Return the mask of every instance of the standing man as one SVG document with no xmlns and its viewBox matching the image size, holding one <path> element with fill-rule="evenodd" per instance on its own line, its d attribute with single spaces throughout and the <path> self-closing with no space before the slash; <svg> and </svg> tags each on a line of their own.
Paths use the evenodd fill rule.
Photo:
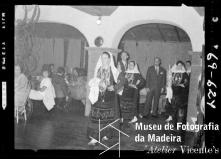
<svg viewBox="0 0 221 159">
<path fill-rule="evenodd" d="M 166 81 L 166 70 L 162 67 L 161 66 L 161 60 L 159 57 L 155 57 L 154 60 L 154 65 L 150 66 L 147 71 L 146 82 L 146 87 L 147 95 L 145 107 L 144 112 L 144 117 L 146 117 L 146 118 L 150 115 L 150 111 L 152 107 L 152 102 L 154 99 L 152 116 L 157 117 L 158 108 L 160 95 L 165 91 Z"/>
<path fill-rule="evenodd" d="M 119 72 L 125 72 L 126 71 L 128 67 L 129 53 L 125 51 L 122 51 L 120 54 L 120 58 L 118 59 L 117 68 Z"/>
<path fill-rule="evenodd" d="M 186 71 L 190 79 L 191 71 L 191 62 L 192 61 L 188 60 L 186 62 Z"/>
<path fill-rule="evenodd" d="M 119 55 L 117 66 L 117 68 L 120 73 L 118 77 L 118 81 L 117 84 L 119 88 L 121 87 L 122 89 L 125 81 L 125 71 L 126 71 L 128 67 L 129 53 L 125 51 L 122 51 Z M 119 115 L 121 119 L 121 123 L 123 123 L 123 120 L 121 112 L 120 103 L 120 96 L 118 93 L 117 98 L 118 96 L 119 106 L 118 104 L 119 108 Z"/>
</svg>

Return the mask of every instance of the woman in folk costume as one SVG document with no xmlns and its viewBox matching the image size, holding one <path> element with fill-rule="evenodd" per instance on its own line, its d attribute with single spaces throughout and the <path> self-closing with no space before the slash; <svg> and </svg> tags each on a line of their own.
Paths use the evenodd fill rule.
<svg viewBox="0 0 221 159">
<path fill-rule="evenodd" d="M 124 84 L 124 80 L 125 72 L 128 68 L 129 53 L 125 51 L 121 51 L 121 53 L 119 53 L 117 65 L 117 68 L 120 73 L 118 81 L 119 81 L 118 86 L 119 88 L 123 88 L 122 85 Z M 122 113 L 121 112 L 120 105 L 119 106 L 119 112 L 120 110 L 119 114 L 121 119 L 121 123 L 123 123 Z M 120 104 L 120 98 L 119 94 L 118 93 L 117 97 Z"/>
<path fill-rule="evenodd" d="M 95 145 L 99 139 L 106 140 L 107 140 L 112 137 L 113 137 L 113 129 L 109 127 L 101 131 L 100 138 L 99 137 L 99 120 L 100 122 L 100 128 L 102 128 L 109 124 L 118 118 L 119 118 L 119 111 L 117 103 L 117 97 L 115 92 L 116 88 L 117 78 L 119 73 L 115 66 L 114 65 L 113 57 L 111 53 L 107 52 L 103 52 L 101 56 L 100 56 L 96 66 L 94 74 L 94 78 L 89 81 L 90 92 L 89 93 L 89 99 L 91 102 L 91 111 L 89 117 L 89 122 L 87 132 L 87 136 L 88 136 L 90 140 L 89 145 Z"/>
<path fill-rule="evenodd" d="M 123 120 L 130 120 L 129 123 L 132 123 L 137 121 L 138 120 L 137 118 L 139 114 L 138 101 L 139 103 L 139 90 L 145 85 L 145 81 L 142 77 L 138 69 L 138 67 L 135 61 L 129 61 L 128 65 L 128 69 L 125 72 L 125 79 L 126 79 L 124 83 L 123 88 L 122 96 L 120 96 L 120 106 Z"/>
<path fill-rule="evenodd" d="M 180 119 L 182 120 L 180 121 L 185 123 L 187 112 L 188 99 L 189 87 L 189 80 L 188 75 L 186 72 L 185 65 L 182 61 L 178 61 L 172 68 L 169 72 L 170 76 L 170 77 L 168 80 L 167 94 L 166 98 L 168 99 L 166 106 L 167 113 L 169 116 L 166 121 L 167 122 L 173 120 L 173 123 L 176 124 L 179 118 Z"/>
</svg>

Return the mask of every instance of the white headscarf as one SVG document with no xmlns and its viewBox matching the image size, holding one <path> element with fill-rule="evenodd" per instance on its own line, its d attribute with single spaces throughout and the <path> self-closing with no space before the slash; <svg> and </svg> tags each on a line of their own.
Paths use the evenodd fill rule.
<svg viewBox="0 0 221 159">
<path fill-rule="evenodd" d="M 181 68 L 181 70 L 176 67 L 179 67 L 175 64 L 174 64 L 171 69 L 171 72 L 174 73 L 185 73 L 186 71 L 186 70 L 183 65 Z"/>
<path fill-rule="evenodd" d="M 95 68 L 94 75 L 94 76 L 89 82 L 90 91 L 89 92 L 89 99 L 93 105 L 98 99 L 99 95 L 99 85 L 100 79 L 98 78 L 97 77 L 98 70 L 100 69 L 102 65 L 102 60 L 101 60 L 103 53 L 99 58 Z M 114 81 L 117 82 L 117 77 L 118 79 L 119 72 L 116 67 L 115 67 L 112 53 L 108 52 L 110 56 L 110 61 L 111 59 L 110 64 L 111 69 L 114 79 Z"/>
<path fill-rule="evenodd" d="M 169 83 L 166 89 L 167 94 L 166 95 L 167 100 L 168 98 L 169 103 L 171 103 L 171 100 L 173 96 L 173 91 L 171 87 L 171 82 L 173 82 L 169 79 L 168 78 L 168 83 Z M 186 71 L 183 65 L 181 68 L 182 69 L 178 69 L 176 64 L 174 64 L 171 69 L 170 69 L 168 73 L 170 74 L 171 73 L 185 73 Z M 171 78 L 173 77 L 168 77 Z"/>
<path fill-rule="evenodd" d="M 114 81 L 117 82 L 117 77 L 118 79 L 119 72 L 115 66 L 114 63 L 113 56 L 111 52 L 106 52 L 109 53 L 110 57 L 110 61 L 111 59 L 110 64 L 111 69 L 114 79 Z M 96 65 L 94 73 L 94 78 L 98 77 L 97 76 L 98 71 L 99 69 L 102 65 L 102 59 L 101 61 L 103 53 L 102 56 L 101 54 Z"/>
<path fill-rule="evenodd" d="M 140 73 L 138 69 L 137 63 L 134 61 L 135 64 L 134 69 L 130 70 L 128 66 L 128 69 L 124 72 L 129 73 Z M 129 61 L 128 64 L 131 62 L 133 61 Z"/>
</svg>

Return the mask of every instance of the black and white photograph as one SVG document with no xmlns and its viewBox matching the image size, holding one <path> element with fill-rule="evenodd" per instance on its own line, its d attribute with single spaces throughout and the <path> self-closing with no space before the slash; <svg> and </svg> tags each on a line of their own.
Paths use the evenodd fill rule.
<svg viewBox="0 0 221 159">
<path fill-rule="evenodd" d="M 100 157 L 109 151 L 117 153 L 115 157 L 120 158 L 125 156 L 125 150 L 136 152 L 148 152 L 143 156 L 148 158 L 148 154 L 174 154 L 178 151 L 182 154 L 219 153 L 219 147 L 207 147 L 205 131 L 219 131 L 219 123 L 206 120 L 207 113 L 205 106 L 215 110 L 216 106 L 213 98 L 217 94 L 211 90 L 209 94 L 205 93 L 205 85 L 216 88 L 218 86 L 211 80 L 206 80 L 205 69 L 217 69 L 216 62 L 206 66 L 206 60 L 218 60 L 218 56 L 212 53 L 206 53 L 206 17 L 205 6 L 194 6 L 183 4 L 179 6 L 123 5 L 43 5 L 34 3 L 14 5 L 14 27 L 14 49 L 14 63 L 7 61 L 14 70 L 14 78 L 10 77 L 14 84 L 14 106 L 8 104 L 7 107 L 13 107 L 14 125 L 14 150 L 97 150 L 95 156 Z M 2 90 L 7 88 L 2 81 Z M 208 76 L 212 78 L 212 71 Z M 2 106 L 6 107 L 6 102 Z M 206 101 L 208 97 L 210 101 Z"/>
</svg>

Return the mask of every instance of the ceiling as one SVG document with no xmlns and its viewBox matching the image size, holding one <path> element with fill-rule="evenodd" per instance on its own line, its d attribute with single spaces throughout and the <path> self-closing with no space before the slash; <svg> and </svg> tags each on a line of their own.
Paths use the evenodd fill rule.
<svg viewBox="0 0 221 159">
<path fill-rule="evenodd" d="M 117 6 L 70 6 L 72 7 L 79 10 L 84 12 L 93 16 L 109 16 L 119 7 Z M 205 13 L 204 7 L 193 7 L 197 12 L 200 16 L 204 16 L 204 11 Z"/>
<path fill-rule="evenodd" d="M 75 28 L 71 26 L 65 24 L 55 23 L 43 22 L 39 22 L 41 23 L 36 23 L 35 26 L 34 35 L 38 37 L 45 38 L 69 38 L 80 39 L 84 39 L 85 41 L 85 38 L 80 31 L 79 31 Z"/>
<path fill-rule="evenodd" d="M 91 15 L 96 16 L 109 16 L 119 7 L 115 6 L 70 6 L 72 7 L 79 10 Z"/>
<path fill-rule="evenodd" d="M 133 27 L 133 28 L 127 31 L 124 35 L 122 39 L 122 41 L 129 40 L 142 41 L 154 41 L 175 42 L 190 42 L 190 40 L 187 34 L 181 29 L 172 25 L 164 24 L 153 23 L 149 24 L 145 24 Z M 55 23 L 42 22 L 40 23 L 36 23 L 34 32 L 35 36 L 45 38 L 68 38 L 81 39 L 85 40 L 85 38 L 81 33 L 80 31 L 73 27 L 65 24 Z"/>
<path fill-rule="evenodd" d="M 143 41 L 141 40 L 150 41 L 160 41 L 169 42 L 167 41 L 174 42 L 190 42 L 190 40 L 187 34 L 181 29 L 177 27 L 172 25 L 155 23 L 150 23 L 152 24 L 145 24 L 134 27 L 125 33 L 122 39 L 122 41 L 126 40 L 130 40 Z"/>
</svg>

